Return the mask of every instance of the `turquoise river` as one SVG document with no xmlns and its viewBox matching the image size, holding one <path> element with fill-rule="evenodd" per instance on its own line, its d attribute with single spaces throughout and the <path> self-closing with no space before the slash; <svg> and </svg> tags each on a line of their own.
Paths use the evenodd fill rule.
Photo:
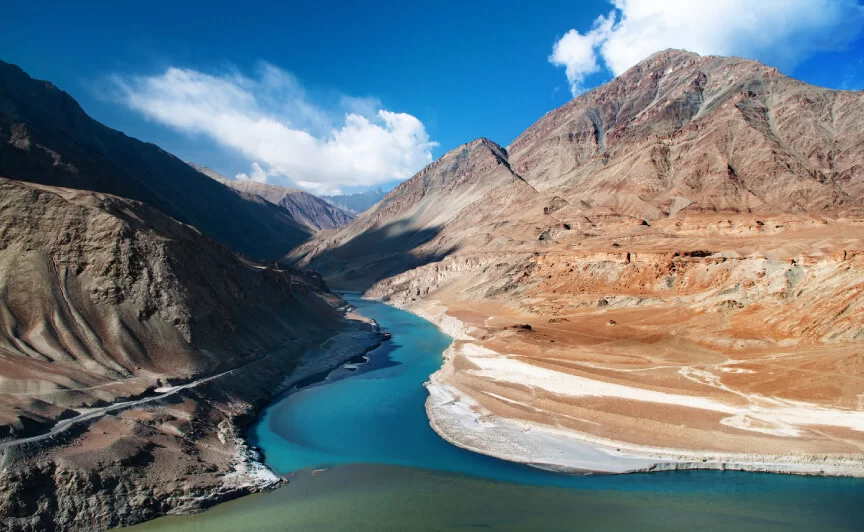
<svg viewBox="0 0 864 532">
<path fill-rule="evenodd" d="M 445 442 L 430 429 L 424 408 L 426 393 L 423 383 L 440 367 L 442 353 L 451 341 L 431 323 L 410 313 L 348 293 L 343 297 L 394 336 L 368 355 L 308 382 L 302 388 L 277 400 L 264 413 L 250 435 L 251 442 L 262 449 L 268 466 L 291 479 L 286 487 L 225 503 L 198 515 L 162 518 L 133 528 L 164 531 L 310 530 L 450 530 L 471 529 L 532 530 L 864 530 L 864 480 L 717 471 L 575 476 L 547 472 L 464 451 Z"/>
</svg>

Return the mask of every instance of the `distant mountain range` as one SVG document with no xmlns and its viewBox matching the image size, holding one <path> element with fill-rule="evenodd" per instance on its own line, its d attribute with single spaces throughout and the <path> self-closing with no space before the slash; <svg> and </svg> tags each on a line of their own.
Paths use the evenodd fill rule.
<svg viewBox="0 0 864 532">
<path fill-rule="evenodd" d="M 379 189 L 346 195 L 322 196 L 323 199 L 338 207 L 344 211 L 353 215 L 356 215 L 366 211 L 381 200 L 386 194 Z"/>
<path fill-rule="evenodd" d="M 304 225 L 314 233 L 323 229 L 335 229 L 345 225 L 354 217 L 338 207 L 308 192 L 298 189 L 251 181 L 240 181 L 228 178 L 209 168 L 192 163 L 188 164 L 195 169 L 244 195 L 257 196 L 286 210 L 294 220 Z"/>
</svg>

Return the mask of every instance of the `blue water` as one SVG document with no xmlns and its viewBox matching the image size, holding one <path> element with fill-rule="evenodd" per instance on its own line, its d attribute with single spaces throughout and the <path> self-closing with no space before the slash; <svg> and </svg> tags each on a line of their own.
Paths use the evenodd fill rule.
<svg viewBox="0 0 864 532">
<path fill-rule="evenodd" d="M 368 361 L 353 370 L 343 367 L 272 404 L 252 431 L 252 441 L 264 450 L 267 464 L 281 473 L 298 472 L 284 488 L 223 503 L 201 514 L 165 517 L 134 527 L 142 532 L 234 532 L 240 530 L 356 531 L 457 530 L 469 529 L 568 531 L 576 529 L 630 531 L 711 530 L 739 532 L 773 530 L 864 530 L 864 480 L 713 471 L 580 476 L 550 473 L 468 452 L 445 443 L 429 428 L 424 408 L 426 392 L 422 385 L 441 365 L 441 353 L 451 341 L 431 324 L 408 313 L 346 293 L 345 298 L 392 333 L 394 339 L 368 355 Z"/>
<path fill-rule="evenodd" d="M 344 369 L 334 372 L 328 379 L 291 394 L 269 407 L 251 433 L 252 442 L 263 450 L 267 464 L 281 474 L 315 467 L 354 463 L 410 466 L 516 483 L 592 490 L 643 491 L 658 493 L 712 492 L 719 496 L 752 492 L 773 493 L 804 506 L 829 504 L 844 508 L 844 516 L 858 518 L 864 525 L 864 480 L 732 472 L 704 471 L 617 475 L 576 476 L 547 472 L 469 452 L 448 444 L 429 428 L 424 406 L 427 394 L 423 384 L 441 365 L 441 355 L 451 340 L 428 321 L 390 306 L 361 299 L 357 294 L 345 293 L 344 297 L 364 315 L 375 319 L 393 338 L 368 355 L 369 361 L 353 373 Z"/>
</svg>

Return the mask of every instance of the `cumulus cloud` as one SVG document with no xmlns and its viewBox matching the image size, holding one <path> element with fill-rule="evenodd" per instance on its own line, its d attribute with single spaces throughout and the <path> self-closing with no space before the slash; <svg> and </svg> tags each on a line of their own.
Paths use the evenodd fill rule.
<svg viewBox="0 0 864 532">
<path fill-rule="evenodd" d="M 251 171 L 249 174 L 245 173 L 237 173 L 235 176 L 235 180 L 242 181 L 251 181 L 261 183 L 266 183 L 268 179 L 268 175 L 256 161 L 251 164 Z"/>
<path fill-rule="evenodd" d="M 412 115 L 385 110 L 376 99 L 341 96 L 334 105 L 325 106 L 314 103 L 293 75 L 272 65 L 263 64 L 253 79 L 236 72 L 214 75 L 188 69 L 170 68 L 160 75 L 148 76 L 114 77 L 126 105 L 151 119 L 186 133 L 208 136 L 223 145 L 240 151 L 251 163 L 251 173 L 239 173 L 237 179 L 291 183 L 318 193 L 338 193 L 342 187 L 375 185 L 408 177 L 432 161 L 432 149 L 438 144 L 430 140 L 422 122 Z"/>
<path fill-rule="evenodd" d="M 864 24 L 864 8 L 854 0 L 719 0 L 709 2 L 694 2 L 690 0 L 612 0 L 613 10 L 607 15 L 601 15 L 586 34 L 572 28 L 554 44 L 549 60 L 554 65 L 563 67 L 574 96 L 582 92 L 585 78 L 601 70 L 600 63 L 614 75 L 619 75 L 652 53 L 669 48 L 679 48 L 705 55 L 735 55 L 759 60 L 788 71 L 792 70 L 798 63 L 817 52 L 844 48 L 859 35 Z"/>
</svg>

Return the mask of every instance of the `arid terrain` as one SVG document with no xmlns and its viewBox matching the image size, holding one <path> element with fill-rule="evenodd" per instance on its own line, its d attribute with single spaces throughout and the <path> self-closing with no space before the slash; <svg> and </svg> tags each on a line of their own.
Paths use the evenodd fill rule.
<svg viewBox="0 0 864 532">
<path fill-rule="evenodd" d="M 864 116 L 864 94 L 829 90 L 800 83 L 761 63 L 735 58 L 708 57 L 672 50 L 653 55 L 618 78 L 547 114 L 505 149 L 484 138 L 465 145 L 436 161 L 343 229 L 311 239 L 292 254 L 300 265 L 320 270 L 332 285 L 355 288 L 428 317 L 456 338 L 442 369 L 432 377 L 427 408 L 433 427 L 452 443 L 501 457 L 553 467 L 591 469 L 590 464 L 571 464 L 547 441 L 589 442 L 614 453 L 653 457 L 659 463 L 864 476 L 864 140 L 859 129 Z"/>
<path fill-rule="evenodd" d="M 152 144 L 142 143 L 95 121 L 65 92 L 0 61 L 0 519 L 7 530 L 108 529 L 172 513 L 186 513 L 281 483 L 246 444 L 243 435 L 263 406 L 294 383 L 377 346 L 384 338 L 377 325 L 355 314 L 330 287 L 358 290 L 431 319 L 454 338 L 440 370 L 430 377 L 426 407 L 433 429 L 457 446 L 550 469 L 611 472 L 703 467 L 864 477 L 864 241 L 864 92 L 825 90 L 796 81 L 758 62 L 668 50 L 651 56 L 622 75 L 545 115 L 506 148 L 483 137 L 452 150 L 355 217 L 308 193 L 250 182 L 223 184 Z"/>
<path fill-rule="evenodd" d="M 91 119 L 69 96 L 46 82 L 31 79 L 14 66 L 0 62 L 0 423 L 0 521 L 4 530 L 102 530 L 169 514 L 197 511 L 230 498 L 278 485 L 281 481 L 265 468 L 244 440 L 245 431 L 268 401 L 304 376 L 327 369 L 380 343 L 381 335 L 366 321 L 346 311 L 345 302 L 328 290 L 320 275 L 292 268 L 277 260 L 286 249 L 312 232 L 281 208 L 255 195 L 239 195 L 154 146 L 130 138 Z"/>
<path fill-rule="evenodd" d="M 0 456 L 2 460 L 0 514 L 7 529 L 103 528 L 132 523 L 167 513 L 193 511 L 223 500 L 273 485 L 278 480 L 256 462 L 241 436 L 265 402 L 305 373 L 318 371 L 378 344 L 379 337 L 366 323 L 345 317 L 340 299 L 328 292 L 319 277 L 282 266 L 264 266 L 237 256 L 211 239 L 144 204 L 108 195 L 0 179 L 3 225 L 0 234 L 0 322 L 3 328 L 0 340 Z M 327 354 L 304 361 L 301 355 L 323 343 Z"/>
</svg>

